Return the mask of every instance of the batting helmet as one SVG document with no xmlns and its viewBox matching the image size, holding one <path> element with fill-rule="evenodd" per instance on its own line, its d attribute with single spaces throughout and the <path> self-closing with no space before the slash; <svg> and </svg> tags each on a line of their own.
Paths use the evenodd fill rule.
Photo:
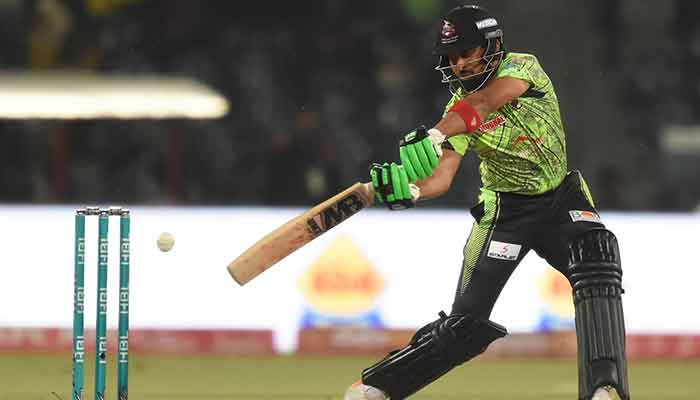
<svg viewBox="0 0 700 400">
<path fill-rule="evenodd" d="M 439 56 L 439 65 L 435 68 L 443 74 L 442 82 L 449 84 L 451 91 L 456 94 L 459 88 L 463 89 L 467 94 L 476 91 L 484 85 L 492 75 L 504 53 L 503 42 L 503 32 L 496 19 L 482 7 L 473 5 L 455 7 L 443 18 L 437 28 L 436 37 L 433 49 L 433 54 Z M 482 58 L 473 60 L 483 62 L 487 65 L 483 72 L 466 77 L 458 77 L 452 71 L 449 59 L 450 54 L 458 54 L 477 47 L 484 47 L 485 51 Z M 500 41 L 500 47 L 497 51 L 496 41 Z"/>
</svg>

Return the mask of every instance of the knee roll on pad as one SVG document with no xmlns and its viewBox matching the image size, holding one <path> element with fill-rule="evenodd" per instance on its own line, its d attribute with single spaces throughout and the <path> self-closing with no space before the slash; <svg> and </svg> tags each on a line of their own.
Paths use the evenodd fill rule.
<svg viewBox="0 0 700 400">
<path fill-rule="evenodd" d="M 623 292 L 621 281 L 622 273 L 617 240 L 613 233 L 605 229 L 595 229 L 581 235 L 569 243 L 569 258 L 568 277 L 572 286 L 576 317 L 575 317 L 578 348 L 579 398 L 583 400 L 589 400 L 598 387 L 610 385 L 614 387 L 622 400 L 629 400 L 629 394 L 625 348 L 625 327 L 621 296 Z"/>
<path fill-rule="evenodd" d="M 362 383 L 381 389 L 393 400 L 404 399 L 437 379 L 456 366 L 465 362 L 484 352 L 490 343 L 507 334 L 507 330 L 502 326 L 488 320 L 476 319 L 464 314 L 452 314 L 448 316 L 440 311 L 440 318 L 419 329 L 406 347 L 391 352 L 382 360 L 362 372 Z"/>
</svg>

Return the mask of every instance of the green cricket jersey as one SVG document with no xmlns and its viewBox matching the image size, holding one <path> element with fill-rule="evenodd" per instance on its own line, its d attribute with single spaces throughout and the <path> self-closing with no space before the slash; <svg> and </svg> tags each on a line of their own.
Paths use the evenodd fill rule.
<svg viewBox="0 0 700 400">
<path fill-rule="evenodd" d="M 483 187 L 495 191 L 531 195 L 544 193 L 555 188 L 561 183 L 567 172 L 565 133 L 561 119 L 558 101 L 552 82 L 542 68 L 534 55 L 521 53 L 508 53 L 501 62 L 496 72 L 496 78 L 513 77 L 530 83 L 530 89 L 518 98 L 489 115 L 478 129 L 474 133 L 456 135 L 449 138 L 449 142 L 457 153 L 463 155 L 471 148 L 481 160 L 480 171 Z M 445 113 L 455 102 L 464 97 L 458 93 L 452 97 L 445 109 Z"/>
</svg>

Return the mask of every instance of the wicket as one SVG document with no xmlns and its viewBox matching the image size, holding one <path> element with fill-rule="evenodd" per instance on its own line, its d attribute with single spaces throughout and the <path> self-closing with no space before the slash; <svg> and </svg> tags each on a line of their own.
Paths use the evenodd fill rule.
<svg viewBox="0 0 700 400">
<path fill-rule="evenodd" d="M 120 216 L 120 249 L 118 347 L 118 360 L 117 392 L 119 400 L 128 400 L 128 361 L 129 301 L 130 235 L 130 211 L 119 207 L 102 208 L 88 207 L 76 210 L 75 219 L 75 241 L 73 339 L 72 400 L 83 400 L 85 346 L 83 313 L 84 309 L 85 224 L 85 216 L 98 216 L 97 310 L 96 327 L 95 386 L 95 400 L 104 400 L 106 380 L 107 329 L 107 289 L 109 216 Z"/>
</svg>

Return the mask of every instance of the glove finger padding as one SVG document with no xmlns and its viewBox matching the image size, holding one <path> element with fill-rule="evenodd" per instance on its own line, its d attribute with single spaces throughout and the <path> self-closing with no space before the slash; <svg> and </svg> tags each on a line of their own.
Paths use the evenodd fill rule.
<svg viewBox="0 0 700 400">
<path fill-rule="evenodd" d="M 438 149 L 435 148 L 435 144 L 423 125 L 415 130 L 407 134 L 400 142 L 400 147 L 399 151 L 402 164 L 406 169 L 410 182 L 414 182 L 419 179 L 424 179 L 430 176 L 438 165 L 439 159 Z"/>
<path fill-rule="evenodd" d="M 428 175 L 426 171 L 424 170 L 423 165 L 420 159 L 415 144 L 409 144 L 404 147 L 405 151 L 405 158 L 402 158 L 402 164 L 411 166 L 417 176 L 417 179 L 425 179 Z"/>
<path fill-rule="evenodd" d="M 380 179 L 382 168 L 381 164 L 373 163 L 370 169 L 370 175 L 372 183 L 374 190 L 374 199 L 375 203 L 380 204 L 384 202 L 384 197 L 380 190 L 381 186 Z"/>
<path fill-rule="evenodd" d="M 391 185 L 390 179 L 390 175 L 389 166 L 387 162 L 382 165 L 381 177 L 380 181 L 382 186 L 381 187 L 387 203 L 394 201 L 393 189 Z"/>
<path fill-rule="evenodd" d="M 416 170 L 413 166 L 413 163 L 409 159 L 409 155 L 407 147 L 403 145 L 399 149 L 400 157 L 402 164 L 407 173 L 409 180 L 412 182 L 416 182 L 419 178 L 418 174 Z"/>
<path fill-rule="evenodd" d="M 370 173 L 375 193 L 375 203 L 387 203 L 393 201 L 395 197 L 393 191 L 390 179 L 389 171 L 390 167 L 388 163 L 381 164 L 373 162 Z"/>
<path fill-rule="evenodd" d="M 403 189 L 401 183 L 399 169 L 396 163 L 391 163 L 389 170 L 391 177 L 391 181 L 392 195 L 390 195 L 389 201 L 395 201 L 404 199 Z"/>
<path fill-rule="evenodd" d="M 434 152 L 432 148 L 432 144 L 427 137 L 420 142 L 410 145 L 410 148 L 414 149 L 417 157 L 417 161 L 420 168 L 423 172 L 424 177 L 423 175 L 422 179 L 429 177 L 432 173 L 433 169 L 428 155 L 431 151 Z"/>
<path fill-rule="evenodd" d="M 410 184 L 406 170 L 403 166 L 393 163 L 375 164 L 371 166 L 370 174 L 375 192 L 375 203 L 386 203 L 389 209 L 396 210 L 414 207 L 414 200 L 419 197 L 419 189 L 414 185 Z"/>
<path fill-rule="evenodd" d="M 436 152 L 435 145 L 431 139 L 427 138 L 421 142 L 424 146 L 425 152 L 427 156 L 429 165 L 433 171 L 438 166 L 439 160 L 438 155 Z"/>
<path fill-rule="evenodd" d="M 397 169 L 399 173 L 399 180 L 400 184 L 399 185 L 402 189 L 403 199 L 413 201 L 411 191 L 409 187 L 409 183 L 408 176 L 404 167 L 399 165 Z"/>
</svg>

